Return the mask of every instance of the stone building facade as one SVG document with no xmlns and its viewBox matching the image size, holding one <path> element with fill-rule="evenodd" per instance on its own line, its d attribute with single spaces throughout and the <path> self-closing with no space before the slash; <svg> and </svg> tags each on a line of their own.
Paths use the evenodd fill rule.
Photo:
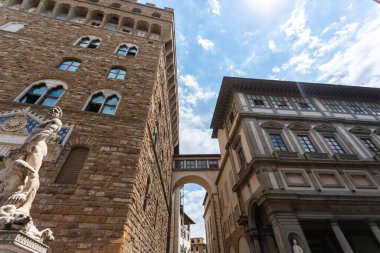
<svg viewBox="0 0 380 253">
<path fill-rule="evenodd" d="M 226 252 L 235 253 L 260 252 L 281 253 L 304 252 L 379 252 L 380 234 L 379 225 L 380 197 L 380 105 L 378 101 L 380 89 L 348 86 L 237 78 L 224 77 L 212 122 L 213 137 L 218 138 L 221 152 L 220 172 L 216 181 L 221 205 L 221 221 L 226 248 Z"/>
<path fill-rule="evenodd" d="M 170 230 L 170 187 L 172 156 L 178 149 L 178 111 L 173 10 L 169 8 L 160 9 L 151 4 L 139 4 L 134 1 L 120 1 L 114 2 L 99 0 L 80 1 L 68 0 L 0 0 L 0 124 L 0 152 L 5 155 L 11 148 L 19 145 L 52 105 L 60 106 L 63 110 L 64 131 L 60 134 L 61 140 L 52 145 L 52 150 L 40 171 L 41 184 L 33 206 L 32 215 L 39 228 L 50 227 L 54 231 L 55 241 L 49 243 L 52 252 L 84 252 L 166 252 L 168 234 Z"/>
</svg>

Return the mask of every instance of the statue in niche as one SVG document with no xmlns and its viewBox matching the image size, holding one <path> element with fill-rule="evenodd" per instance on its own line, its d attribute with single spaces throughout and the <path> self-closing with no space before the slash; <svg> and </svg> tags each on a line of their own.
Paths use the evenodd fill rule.
<svg viewBox="0 0 380 253">
<path fill-rule="evenodd" d="M 56 141 L 60 137 L 56 134 L 61 129 L 62 123 L 60 119 L 62 116 L 62 110 L 58 107 L 52 107 L 49 111 L 45 122 L 37 126 L 28 137 L 23 145 L 17 149 L 13 150 L 5 157 L 0 157 L 0 160 L 4 163 L 5 167 L 0 170 L 0 229 L 5 230 L 20 230 L 33 238 L 42 242 L 45 239 L 53 240 L 54 238 L 50 229 L 39 231 L 34 225 L 30 213 L 31 206 L 40 184 L 38 173 L 41 167 L 43 159 L 48 153 L 47 143 L 51 141 Z"/>
<path fill-rule="evenodd" d="M 293 253 L 304 253 L 304 252 L 300 245 L 298 245 L 298 243 L 296 239 L 293 239 Z"/>
</svg>

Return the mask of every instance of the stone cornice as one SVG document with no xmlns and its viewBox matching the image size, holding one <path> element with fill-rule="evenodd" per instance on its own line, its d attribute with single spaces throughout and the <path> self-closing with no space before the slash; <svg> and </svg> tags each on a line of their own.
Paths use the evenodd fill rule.
<svg viewBox="0 0 380 253">
<path fill-rule="evenodd" d="M 348 86 L 328 84 L 309 83 L 271 80 L 255 79 L 244 78 L 224 77 L 215 109 L 211 124 L 211 128 L 215 130 L 223 127 L 223 120 L 230 100 L 234 92 L 240 92 L 273 95 L 282 96 L 280 95 L 289 96 L 300 96 L 329 98 L 352 99 L 351 98 L 376 101 L 380 96 L 380 89 L 354 86 Z"/>
</svg>

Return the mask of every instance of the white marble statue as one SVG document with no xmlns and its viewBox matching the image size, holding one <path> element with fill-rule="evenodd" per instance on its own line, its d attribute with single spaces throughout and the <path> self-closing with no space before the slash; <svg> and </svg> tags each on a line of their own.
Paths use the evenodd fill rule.
<svg viewBox="0 0 380 253">
<path fill-rule="evenodd" d="M 296 239 L 293 239 L 293 253 L 304 253 L 304 252 L 300 245 L 298 245 L 298 243 Z"/>
<path fill-rule="evenodd" d="M 49 111 L 45 122 L 37 126 L 32 132 L 25 142 L 20 148 L 13 150 L 6 156 L 1 159 L 5 166 L 0 172 L 0 229 L 4 229 L 21 230 L 33 238 L 43 240 L 45 237 L 51 240 L 55 237 L 53 237 L 50 229 L 40 232 L 33 224 L 30 214 L 31 205 L 34 199 L 39 186 L 39 176 L 38 172 L 41 167 L 43 159 L 47 154 L 47 143 L 52 139 L 56 139 L 58 131 L 61 129 L 62 123 L 60 119 L 62 115 L 62 110 L 58 107 L 52 107 Z"/>
</svg>

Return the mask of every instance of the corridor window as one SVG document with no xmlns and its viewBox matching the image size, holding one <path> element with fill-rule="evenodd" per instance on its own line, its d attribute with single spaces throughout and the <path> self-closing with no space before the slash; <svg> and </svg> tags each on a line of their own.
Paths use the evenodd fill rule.
<svg viewBox="0 0 380 253">
<path fill-rule="evenodd" d="M 175 160 L 175 169 L 182 169 L 186 166 L 184 166 L 184 161 L 182 160 Z"/>
<path fill-rule="evenodd" d="M 126 71 L 126 70 L 119 68 L 112 68 L 108 74 L 108 78 L 114 79 L 118 79 L 121 80 L 125 79 Z"/>
<path fill-rule="evenodd" d="M 187 160 L 186 163 L 186 169 L 195 169 L 195 161 L 193 160 Z"/>
<path fill-rule="evenodd" d="M 63 60 L 59 66 L 58 67 L 59 70 L 69 71 L 71 72 L 75 72 L 77 70 L 81 63 L 79 61 L 73 60 Z"/>
<path fill-rule="evenodd" d="M 200 169 L 206 169 L 207 167 L 207 161 L 205 160 L 198 160 L 197 163 L 197 168 Z"/>
<path fill-rule="evenodd" d="M 293 109 L 293 107 L 286 97 L 275 97 L 271 96 L 269 97 L 274 108 L 279 109 Z"/>
<path fill-rule="evenodd" d="M 301 136 L 297 136 L 298 140 L 301 145 L 303 149 L 306 153 L 312 153 L 316 152 L 316 150 L 312 143 L 311 142 L 310 138 L 308 136 L 302 135 Z"/>
<path fill-rule="evenodd" d="M 367 138 L 361 138 L 361 140 L 365 146 L 367 148 L 371 151 L 375 153 L 379 153 L 380 151 L 380 149 L 376 146 L 372 140 L 373 139 Z"/>
<path fill-rule="evenodd" d="M 209 168 L 218 168 L 218 161 L 216 160 L 209 160 Z"/>
<path fill-rule="evenodd" d="M 335 137 L 326 137 L 328 136 L 324 137 L 325 140 L 327 144 L 328 144 L 330 148 L 333 152 L 333 153 L 338 154 L 343 154 L 345 153 L 343 149 L 337 141 Z"/>
<path fill-rule="evenodd" d="M 277 151 L 287 151 L 287 148 L 283 140 L 281 135 L 279 134 L 269 134 L 270 139 L 274 150 Z"/>
</svg>

